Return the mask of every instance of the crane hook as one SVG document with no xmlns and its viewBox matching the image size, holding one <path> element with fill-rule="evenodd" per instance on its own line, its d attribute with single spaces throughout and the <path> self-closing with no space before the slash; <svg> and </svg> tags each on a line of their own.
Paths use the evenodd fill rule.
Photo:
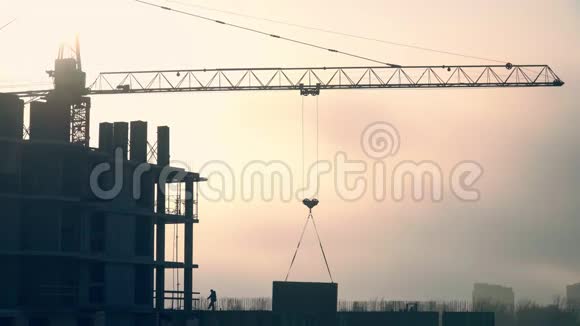
<svg viewBox="0 0 580 326">
<path fill-rule="evenodd" d="M 306 198 L 303 200 L 303 204 L 309 208 L 310 212 L 312 211 L 312 207 L 313 208 L 319 204 L 319 200 L 315 198 L 311 199 Z"/>
</svg>

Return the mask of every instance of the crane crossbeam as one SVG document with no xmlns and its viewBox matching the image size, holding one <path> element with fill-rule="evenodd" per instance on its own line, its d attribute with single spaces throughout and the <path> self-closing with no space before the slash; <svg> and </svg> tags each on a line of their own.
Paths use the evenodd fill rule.
<svg viewBox="0 0 580 326">
<path fill-rule="evenodd" d="M 320 90 L 349 89 L 419 88 L 474 87 L 514 87 L 559 86 L 564 84 L 548 65 L 471 65 L 463 66 L 350 67 L 286 68 L 249 68 L 181 70 L 109 72 L 101 73 L 89 87 L 91 94 L 141 93 L 164 92 L 213 91 L 300 90 L 303 95 L 317 95 Z"/>
<path fill-rule="evenodd" d="M 564 83 L 548 65 L 503 65 L 417 66 L 389 67 L 384 66 L 368 67 L 327 67 L 293 68 L 239 68 L 217 69 L 172 70 L 125 71 L 100 73 L 87 89 L 88 95 L 172 92 L 246 91 L 298 90 L 303 95 L 317 95 L 322 90 L 371 89 L 401 89 L 471 87 L 475 88 L 496 87 L 545 87 L 562 86 Z M 11 92 L 22 97 L 34 97 L 46 95 L 50 90 Z"/>
</svg>

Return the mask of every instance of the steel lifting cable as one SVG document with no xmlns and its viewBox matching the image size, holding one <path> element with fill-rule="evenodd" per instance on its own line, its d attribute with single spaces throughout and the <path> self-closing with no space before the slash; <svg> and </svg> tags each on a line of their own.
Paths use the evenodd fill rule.
<svg viewBox="0 0 580 326">
<path fill-rule="evenodd" d="M 306 182 L 305 171 L 305 135 L 304 108 L 304 96 L 301 96 L 302 99 L 301 104 L 301 139 L 302 161 L 302 197 L 304 197 L 305 186 Z"/>
<path fill-rule="evenodd" d="M 423 51 L 460 57 L 504 64 L 508 64 L 508 61 L 491 58 L 472 55 L 456 52 L 441 49 L 437 49 L 419 45 L 399 42 L 370 37 L 317 27 L 298 24 L 290 22 L 243 14 L 231 11 L 223 10 L 189 3 L 181 1 L 171 0 L 166 1 L 182 5 L 220 13 L 278 24 L 335 35 L 374 42 L 395 46 L 408 48 Z M 140 0 L 135 1 L 168 10 L 188 15 L 222 24 L 258 33 L 296 43 L 321 49 L 373 62 L 387 65 L 393 67 L 401 67 L 398 65 L 384 62 L 377 60 L 327 48 L 313 44 L 282 37 L 245 27 L 227 23 L 217 20 L 163 6 L 158 5 Z M 522 68 L 528 71 L 538 73 L 538 72 L 529 68 Z"/>
<path fill-rule="evenodd" d="M 311 211 L 310 212 L 305 223 L 299 240 L 293 256 L 288 270 L 284 281 L 288 281 L 288 279 L 296 258 L 304 236 L 306 230 L 309 222 L 312 221 L 317 238 L 323 257 L 329 277 L 332 283 L 334 283 L 333 277 L 331 271 L 325 252 L 323 246 L 314 218 Z"/>
<path fill-rule="evenodd" d="M 303 228 L 289 267 L 285 279 L 287 281 L 294 264 L 309 222 L 312 221 L 315 232 L 329 277 L 332 283 L 334 283 L 331 271 L 321 238 L 316 225 L 312 212 L 312 208 L 319 204 L 319 200 L 314 198 L 315 199 L 304 199 L 303 202 L 310 210 Z M 305 184 L 305 153 L 304 108 L 304 97 L 302 97 L 301 114 L 302 161 L 302 192 L 304 196 Z M 318 162 L 319 158 L 319 107 L 318 96 L 316 102 L 316 173 L 317 180 L 316 183 L 316 197 L 318 196 L 319 180 Z"/>
<path fill-rule="evenodd" d="M 316 164 L 316 198 L 319 199 L 320 182 L 319 165 L 319 96 L 316 96 Z M 313 216 L 310 209 L 310 218 L 314 227 L 320 247 L 331 282 L 335 283 L 334 282 L 331 271 L 319 233 Z"/>
<path fill-rule="evenodd" d="M 320 182 L 319 167 L 319 102 L 318 98 L 320 97 L 316 96 L 316 160 L 315 164 L 316 168 L 316 193 L 315 197 L 319 199 Z"/>
<path fill-rule="evenodd" d="M 334 282 L 331 271 L 329 265 L 323 246 L 317 227 L 312 214 L 310 212 L 310 215 L 309 215 L 315 230 L 319 243 L 320 248 L 324 259 L 327 270 L 328 273 L 332 283 L 334 283 Z"/>
<path fill-rule="evenodd" d="M 305 191 L 307 181 L 305 169 L 305 109 L 304 96 L 302 96 L 301 111 L 301 144 L 302 166 L 302 194 L 304 198 L 304 189 Z M 318 96 L 316 96 L 315 119 L 316 128 L 315 145 L 315 152 L 316 158 L 315 162 L 316 176 L 316 183 L 315 198 L 319 198 L 319 171 L 319 103 Z"/>
<path fill-rule="evenodd" d="M 363 40 L 386 44 L 401 47 L 411 48 L 412 49 L 461 57 L 504 64 L 508 63 L 508 61 L 472 55 L 440 49 L 431 48 L 414 44 L 398 42 L 366 36 L 358 34 L 349 33 L 308 25 L 299 24 L 288 21 L 268 18 L 252 15 L 200 5 L 178 0 L 166 0 L 166 1 L 189 7 L 210 11 L 222 13 L 229 15 L 235 16 L 282 25 L 308 30 L 314 31 L 346 37 Z"/>
<path fill-rule="evenodd" d="M 310 215 L 309 215 L 306 221 L 302 230 L 301 235 L 299 239 L 298 243 L 293 256 L 288 270 L 285 279 L 285 281 L 287 281 L 289 277 L 289 275 L 294 263 L 299 249 L 303 239 L 303 237 L 307 228 L 310 217 Z"/>
<path fill-rule="evenodd" d="M 16 18 L 13 19 L 7 23 L 1 26 L 0 27 L 0 31 L 1 31 L 5 28 L 12 24 L 12 23 L 16 21 Z"/>
</svg>

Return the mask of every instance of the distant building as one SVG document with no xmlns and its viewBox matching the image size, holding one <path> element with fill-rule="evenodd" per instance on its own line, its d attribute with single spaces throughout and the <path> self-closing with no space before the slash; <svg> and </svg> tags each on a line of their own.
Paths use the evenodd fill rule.
<svg viewBox="0 0 580 326">
<path fill-rule="evenodd" d="M 515 305 L 515 297 L 513 289 L 511 288 L 498 285 L 482 283 L 475 283 L 473 290 L 473 302 L 474 310 L 503 309 L 510 311 L 514 311 Z"/>
<path fill-rule="evenodd" d="M 567 287 L 567 305 L 569 309 L 576 311 L 580 311 L 580 283 L 575 283 L 577 284 L 569 285 Z"/>
</svg>

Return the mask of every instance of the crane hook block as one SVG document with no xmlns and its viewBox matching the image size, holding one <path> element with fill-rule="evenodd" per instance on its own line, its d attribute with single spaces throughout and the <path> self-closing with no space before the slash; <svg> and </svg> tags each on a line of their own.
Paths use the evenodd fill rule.
<svg viewBox="0 0 580 326">
<path fill-rule="evenodd" d="M 314 199 L 309 199 L 307 198 L 303 200 L 303 204 L 309 208 L 311 210 L 316 206 L 317 206 L 319 202 L 318 199 L 312 198 Z"/>
</svg>

